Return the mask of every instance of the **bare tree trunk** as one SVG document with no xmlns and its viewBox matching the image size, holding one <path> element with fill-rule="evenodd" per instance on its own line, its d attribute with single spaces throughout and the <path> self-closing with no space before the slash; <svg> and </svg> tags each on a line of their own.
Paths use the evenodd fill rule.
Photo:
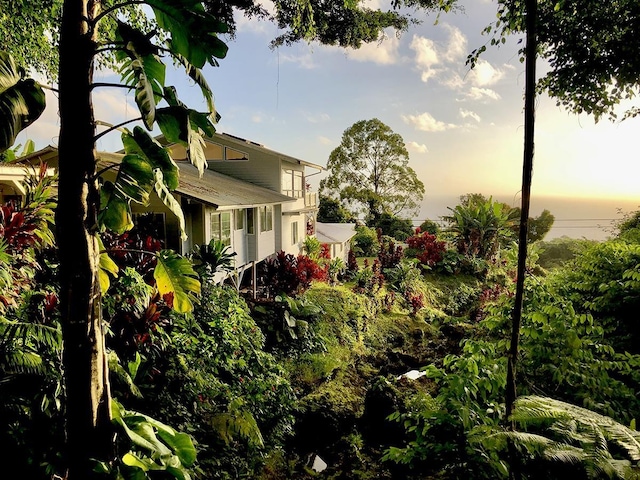
<svg viewBox="0 0 640 480">
<path fill-rule="evenodd" d="M 508 367 L 505 405 L 507 420 L 511 416 L 515 400 L 517 396 L 516 385 L 516 370 L 524 292 L 524 284 L 526 272 L 528 225 L 533 166 L 534 147 L 535 98 L 537 45 L 535 28 L 536 24 L 537 5 L 536 0 L 526 0 L 526 69 L 525 92 L 525 106 L 524 151 L 522 185 L 522 194 L 518 252 L 517 279 L 514 309 L 512 313 L 512 328 L 510 348 L 508 356 Z"/>
<path fill-rule="evenodd" d="M 65 409 L 67 478 L 71 480 L 92 478 L 92 459 L 109 459 L 111 448 L 110 397 L 100 304 L 101 300 L 98 278 L 98 247 L 95 235 L 99 201 L 95 176 L 95 128 L 90 86 L 93 78 L 93 57 L 95 50 L 95 33 L 88 22 L 99 10 L 100 0 L 65 0 L 60 41 L 59 109 L 61 125 L 59 141 L 59 201 L 56 213 L 56 232 L 59 251 L 62 325 L 63 329 L 63 362 L 66 402 Z"/>
</svg>

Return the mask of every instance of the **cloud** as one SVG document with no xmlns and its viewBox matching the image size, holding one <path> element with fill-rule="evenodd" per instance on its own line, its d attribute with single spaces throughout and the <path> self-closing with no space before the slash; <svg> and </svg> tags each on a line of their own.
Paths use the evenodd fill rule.
<svg viewBox="0 0 640 480">
<path fill-rule="evenodd" d="M 483 87 L 495 84 L 504 76 L 504 71 L 493 67 L 487 60 L 479 59 L 473 69 L 469 72 L 468 77 L 469 81 L 476 87 Z"/>
<path fill-rule="evenodd" d="M 407 142 L 406 146 L 409 150 L 414 151 L 420 153 L 427 153 L 428 151 L 428 147 L 424 144 L 420 144 L 414 141 L 412 141 L 408 143 Z"/>
<path fill-rule="evenodd" d="M 267 19 L 264 20 L 256 18 L 248 18 L 239 10 L 234 11 L 234 19 L 236 26 L 237 32 L 250 32 L 271 37 L 275 36 L 274 34 L 277 30 L 273 22 Z M 256 2 L 267 11 L 269 15 L 273 16 L 275 13 L 275 4 L 271 1 L 262 1 Z"/>
<path fill-rule="evenodd" d="M 346 53 L 349 58 L 361 62 L 372 62 L 377 64 L 386 65 L 394 64 L 398 62 L 400 58 L 399 51 L 400 40 L 396 35 L 390 32 L 386 32 L 378 42 L 363 44 L 359 49 L 347 48 Z"/>
<path fill-rule="evenodd" d="M 445 43 L 437 43 L 429 38 L 417 35 L 413 35 L 410 47 L 414 54 L 414 62 L 416 69 L 420 72 L 421 80 L 426 83 L 434 81 L 454 91 L 461 92 L 467 100 L 496 100 L 501 97 L 494 91 L 487 88 L 498 83 L 505 75 L 506 65 L 499 69 L 484 59 L 479 59 L 473 69 L 469 70 L 464 61 L 468 53 L 468 44 L 467 37 L 456 27 L 446 24 L 442 24 L 449 34 Z"/>
<path fill-rule="evenodd" d="M 332 140 L 327 137 L 323 136 L 318 136 L 317 138 L 319 142 L 320 143 L 324 145 L 330 145 L 334 142 Z"/>
<path fill-rule="evenodd" d="M 330 116 L 328 114 L 324 113 L 314 115 L 312 114 L 305 114 L 305 116 L 306 120 L 310 123 L 322 123 L 326 122 L 330 120 Z"/>
<path fill-rule="evenodd" d="M 134 102 L 134 98 L 133 94 L 124 94 L 119 91 L 101 89 L 96 91 L 93 97 L 93 101 L 95 108 L 95 118 L 99 120 L 114 124 L 120 123 L 126 120 L 139 117 L 139 111 Z"/>
<path fill-rule="evenodd" d="M 467 39 L 459 29 L 446 23 L 444 26 L 449 32 L 449 40 L 443 55 L 446 60 L 450 62 L 455 62 L 463 58 L 465 58 L 468 53 L 468 44 Z"/>
<path fill-rule="evenodd" d="M 468 118 L 472 118 L 473 119 L 477 122 L 481 122 L 481 117 L 476 113 L 472 111 L 466 110 L 461 108 L 459 111 L 460 116 L 464 119 Z"/>
<path fill-rule="evenodd" d="M 415 61 L 416 65 L 421 71 L 421 78 L 423 82 L 427 82 L 430 78 L 435 77 L 438 73 L 438 69 L 433 68 L 440 63 L 440 62 L 435 43 L 430 39 L 416 35 L 414 35 L 410 45 L 410 47 L 415 53 Z"/>
<path fill-rule="evenodd" d="M 298 54 L 281 54 L 280 52 L 278 58 L 281 63 L 290 63 L 297 64 L 301 68 L 309 70 L 317 68 L 318 65 L 316 64 L 311 51 L 306 53 Z"/>
<path fill-rule="evenodd" d="M 471 87 L 468 92 L 465 93 L 466 98 L 473 100 L 499 100 L 501 97 L 497 92 L 491 89 L 485 88 Z"/>
<path fill-rule="evenodd" d="M 439 132 L 457 128 L 457 125 L 436 120 L 430 113 L 426 112 L 419 115 L 403 115 L 402 117 L 405 123 L 412 125 L 415 129 L 428 132 Z"/>
<path fill-rule="evenodd" d="M 269 117 L 262 112 L 256 112 L 252 114 L 250 118 L 252 123 L 261 123 L 268 122 L 270 121 Z"/>
</svg>

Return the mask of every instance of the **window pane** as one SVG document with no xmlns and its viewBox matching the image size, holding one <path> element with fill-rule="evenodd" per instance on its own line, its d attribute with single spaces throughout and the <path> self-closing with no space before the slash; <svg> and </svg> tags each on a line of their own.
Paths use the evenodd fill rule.
<svg viewBox="0 0 640 480">
<path fill-rule="evenodd" d="M 266 213 L 267 227 L 267 231 L 271 231 L 273 228 L 273 206 L 267 206 L 265 207 Z"/>
<path fill-rule="evenodd" d="M 225 245 L 231 245 L 231 212 L 222 212 L 221 215 L 221 239 Z"/>
<path fill-rule="evenodd" d="M 211 213 L 211 238 L 215 240 L 221 240 L 221 221 L 219 213 Z"/>
<path fill-rule="evenodd" d="M 223 151 L 223 147 L 217 144 L 207 144 L 206 151 L 207 161 L 222 161 L 224 157 Z"/>
<path fill-rule="evenodd" d="M 292 245 L 296 245 L 298 242 L 298 222 L 292 222 L 291 227 L 291 239 Z"/>
<path fill-rule="evenodd" d="M 294 173 L 293 182 L 294 195 L 297 199 L 303 197 L 304 193 L 303 182 L 303 173 L 300 171 L 296 171 L 292 173 Z"/>
<path fill-rule="evenodd" d="M 247 209 L 246 213 L 247 217 L 247 233 L 250 234 L 254 234 L 254 208 L 249 208 L 251 209 Z"/>
<path fill-rule="evenodd" d="M 288 169 L 282 170 L 282 193 L 289 196 L 293 196 L 293 185 L 292 170 Z"/>
<path fill-rule="evenodd" d="M 226 160 L 248 160 L 248 159 L 247 155 L 243 152 L 238 151 L 228 147 L 226 149 Z"/>
<path fill-rule="evenodd" d="M 245 210 L 241 209 L 242 210 L 236 210 L 235 213 L 235 229 L 238 230 L 242 230 L 244 227 L 244 220 Z"/>
</svg>

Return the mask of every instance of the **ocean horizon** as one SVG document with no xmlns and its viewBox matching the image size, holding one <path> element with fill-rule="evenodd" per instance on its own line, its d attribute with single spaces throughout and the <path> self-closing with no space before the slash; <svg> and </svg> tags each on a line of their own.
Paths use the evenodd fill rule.
<svg viewBox="0 0 640 480">
<path fill-rule="evenodd" d="M 565 236 L 571 238 L 596 240 L 601 241 L 610 238 L 615 232 L 616 225 L 628 213 L 640 210 L 640 199 L 584 198 L 552 196 L 531 196 L 530 216 L 536 217 L 545 209 L 549 210 L 555 217 L 554 225 L 545 237 L 545 241 Z M 459 204 L 460 195 L 426 195 L 421 205 L 419 217 L 413 219 L 414 225 L 418 225 L 427 218 L 440 223 L 442 217 L 450 213 L 448 206 L 452 208 Z M 510 197 L 503 195 L 494 195 L 493 199 L 515 207 L 520 207 L 520 197 Z"/>
</svg>

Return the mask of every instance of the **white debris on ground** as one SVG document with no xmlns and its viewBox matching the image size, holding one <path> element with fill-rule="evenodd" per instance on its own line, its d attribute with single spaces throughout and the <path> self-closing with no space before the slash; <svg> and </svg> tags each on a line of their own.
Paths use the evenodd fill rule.
<svg viewBox="0 0 640 480">
<path fill-rule="evenodd" d="M 328 466 L 326 462 L 325 462 L 317 455 L 315 455 L 312 467 L 313 470 L 317 472 L 321 472 L 325 470 Z"/>
<path fill-rule="evenodd" d="M 399 380 L 403 377 L 413 380 L 414 380 L 421 377 L 426 375 L 426 372 L 417 370 L 412 370 L 408 372 L 397 377 L 398 381 Z"/>
</svg>

